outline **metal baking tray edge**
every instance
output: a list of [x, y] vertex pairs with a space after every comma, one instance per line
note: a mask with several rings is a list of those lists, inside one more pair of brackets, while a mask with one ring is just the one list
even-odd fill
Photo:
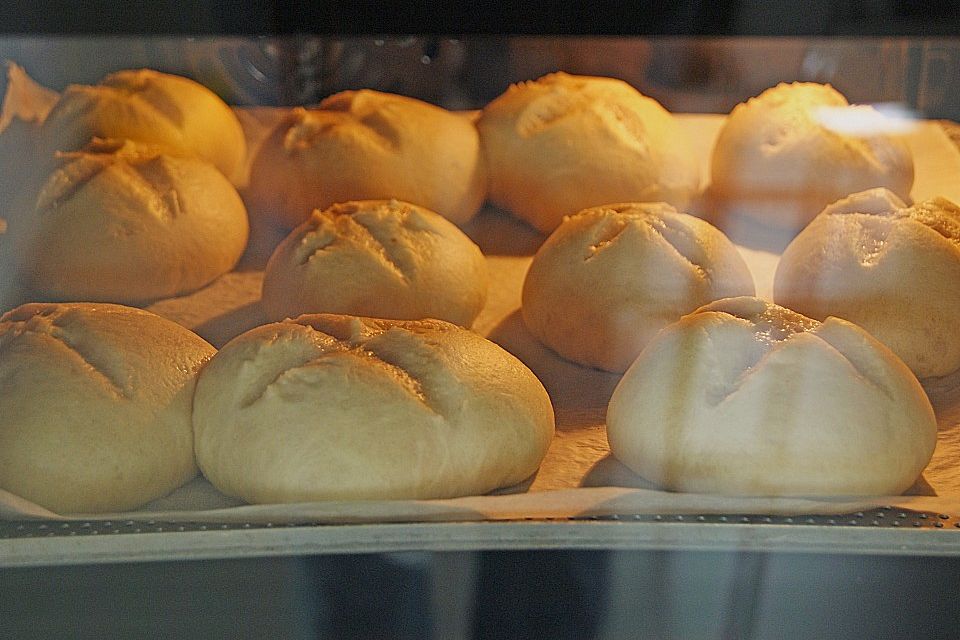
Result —
[[107, 563], [422, 551], [533, 550], [577, 549], [776, 552], [864, 555], [960, 556], [960, 521], [942, 514], [922, 514], [914, 512], [885, 512], [879, 511], [828, 518], [824, 516], [791, 518], [759, 516], [621, 516], [613, 518], [427, 523], [289, 525], [139, 522], [5, 522], [4, 537], [0, 539], [0, 567], [15, 567]]

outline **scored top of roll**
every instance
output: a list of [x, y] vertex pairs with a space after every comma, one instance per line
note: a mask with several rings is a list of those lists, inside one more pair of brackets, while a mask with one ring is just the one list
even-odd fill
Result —
[[669, 490], [755, 496], [851, 496], [900, 494], [912, 485], [930, 460], [937, 440], [936, 417], [922, 387], [900, 359], [860, 327], [835, 317], [821, 322], [757, 298], [743, 297], [712, 302], [661, 331], [622, 378], [610, 401], [607, 414], [608, 437], [613, 455], [644, 477]]
[[[912, 153], [906, 142], [882, 127], [884, 118], [867, 105], [851, 106], [843, 95], [831, 86], [812, 83], [782, 83], [735, 107], [720, 130], [711, 157], [711, 191], [731, 210], [757, 219], [770, 226], [801, 229], [829, 203], [855, 192], [876, 187], [887, 187], [902, 198], [909, 198], [914, 176]], [[875, 127], [860, 131], [850, 128], [857, 122], [876, 123]]]
[[41, 155], [50, 158], [55, 151], [73, 151], [81, 148], [94, 138], [127, 139], [160, 147], [169, 154], [197, 156], [215, 165], [236, 187], [245, 179], [246, 142], [240, 122], [226, 103], [205, 86], [187, 78], [148, 69], [118, 71], [107, 76], [97, 85], [71, 85], [63, 93], [46, 118], [41, 129]]
[[490, 198], [496, 205], [508, 209], [546, 234], [553, 230], [565, 216], [591, 206], [615, 202], [665, 202], [683, 208], [700, 187], [699, 165], [685, 132], [667, 109], [621, 80], [553, 73], [534, 81], [515, 84], [485, 107], [477, 123], [490, 171]]
[[213, 165], [195, 157], [174, 157], [128, 141], [118, 146], [114, 143], [95, 144], [87, 151], [64, 154], [64, 165], [50, 175], [40, 192], [34, 208], [11, 233], [19, 248], [19, 269], [26, 285], [47, 298], [66, 300], [141, 302], [185, 293], [202, 287], [235, 266], [248, 240], [248, 223], [243, 203], [233, 186]]
[[478, 211], [486, 196], [486, 172], [480, 151], [478, 135], [470, 115], [457, 113], [408, 97], [370, 90], [345, 91], [323, 100], [317, 109], [295, 108], [266, 139], [252, 163], [249, 189], [244, 192], [252, 214], [291, 228], [305, 221], [313, 209], [323, 209], [337, 202], [377, 199], [399, 199], [434, 211], [457, 224], [465, 224]]

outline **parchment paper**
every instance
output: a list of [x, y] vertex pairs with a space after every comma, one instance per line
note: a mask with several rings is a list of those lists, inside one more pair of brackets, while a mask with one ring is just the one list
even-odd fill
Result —
[[[620, 376], [579, 366], [556, 356], [529, 335], [519, 314], [521, 286], [531, 257], [545, 237], [501, 211], [487, 207], [465, 229], [486, 253], [491, 275], [489, 301], [473, 328], [516, 355], [537, 374], [550, 394], [557, 414], [557, 433], [539, 472], [525, 483], [490, 495], [449, 500], [325, 502], [288, 505], [243, 505], [218, 493], [203, 477], [138, 511], [119, 514], [55, 514], [0, 490], [0, 518], [56, 518], [141, 519], [224, 522], [383, 522], [493, 520], [645, 513], [841, 514], [882, 506], [945, 513], [960, 513], [960, 374], [923, 382], [938, 415], [940, 429], [937, 449], [923, 476], [906, 496], [884, 496], [868, 499], [794, 499], [738, 498], [664, 492], [631, 472], [610, 456], [604, 428], [605, 406]], [[189, 296], [154, 303], [148, 309], [190, 327], [218, 348], [234, 336], [265, 321], [258, 302], [266, 239], [245, 258], [240, 269]], [[942, 194], [960, 202], [960, 154], [939, 125], [922, 121], [909, 137], [916, 162], [915, 200]], [[754, 242], [742, 242], [740, 249], [753, 273], [760, 296], [770, 298], [778, 255]], [[705, 176], [709, 150], [722, 120], [721, 116], [681, 116], [699, 146]], [[275, 230], [266, 229], [260, 239], [281, 235]], [[263, 122], [265, 118], [247, 118], [244, 123]]]

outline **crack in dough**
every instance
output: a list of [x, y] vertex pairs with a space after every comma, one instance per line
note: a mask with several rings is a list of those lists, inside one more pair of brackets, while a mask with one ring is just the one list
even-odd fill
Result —
[[298, 266], [305, 266], [317, 256], [330, 247], [337, 239], [336, 234], [325, 228], [321, 227], [317, 227], [302, 239], [297, 251], [297, 258], [296, 262]]
[[676, 254], [690, 265], [698, 275], [705, 280], [709, 278], [710, 270], [701, 265], [707, 262], [707, 258], [694, 233], [687, 227], [678, 221], [656, 216], [644, 216], [643, 221], [652, 231], [661, 237], [664, 241]]
[[864, 224], [865, 220], [855, 219], [857, 234], [857, 245], [856, 254], [859, 258], [860, 263], [865, 266], [875, 265], [879, 262], [887, 247], [887, 238], [890, 231], [890, 225], [870, 223]]
[[[302, 245], [307, 246], [298, 261], [301, 266], [308, 263], [316, 256], [325, 250], [334, 250], [339, 246], [353, 242], [365, 246], [380, 258], [381, 264], [405, 282], [409, 283], [410, 278], [407, 272], [410, 265], [389, 247], [400, 244], [392, 233], [392, 229], [387, 225], [380, 226], [373, 224], [354, 214], [365, 212], [353, 203], [336, 206], [316, 214], [312, 220], [317, 225], [316, 230], [304, 238]], [[305, 241], [311, 237], [317, 238], [317, 244], [312, 244]]]
[[960, 245], [960, 207], [945, 198], [940, 197], [925, 201], [908, 208], [897, 211], [897, 217], [908, 217], [924, 225], [937, 233], [955, 245]]
[[584, 110], [583, 100], [580, 96], [560, 87], [555, 87], [548, 93], [533, 100], [523, 111], [517, 119], [516, 128], [519, 137], [527, 138], [535, 136], [548, 128], [560, 119], [574, 115]]
[[387, 248], [395, 243], [395, 239], [391, 237], [389, 233], [385, 234], [381, 228], [376, 225], [370, 224], [359, 217], [350, 215], [351, 222], [364, 231], [363, 236], [365, 243], [374, 248], [385, 264], [405, 282], [409, 282], [410, 278], [407, 274], [407, 270], [399, 258], [398, 254]]
[[588, 249], [588, 254], [584, 259], [585, 262], [591, 260], [614, 243], [627, 228], [628, 222], [622, 219], [607, 218], [603, 218], [597, 236], [590, 245]]
[[76, 158], [54, 172], [51, 177], [42, 188], [37, 198], [35, 209], [40, 214], [51, 211], [70, 198], [101, 173], [109, 168], [113, 164], [105, 157], [92, 156], [80, 153], [64, 153], [59, 156], [65, 158]]

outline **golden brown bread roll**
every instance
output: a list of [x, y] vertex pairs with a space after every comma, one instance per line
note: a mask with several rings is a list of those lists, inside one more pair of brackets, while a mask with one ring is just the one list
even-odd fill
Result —
[[169, 155], [197, 156], [213, 164], [235, 185], [241, 185], [245, 175], [245, 137], [237, 117], [217, 95], [202, 85], [187, 78], [146, 69], [120, 71], [109, 75], [96, 85], [71, 85], [63, 93], [48, 115], [41, 129], [41, 159], [51, 157], [57, 151], [74, 151], [82, 148], [93, 138], [132, 140], [162, 148]]
[[74, 303], [70, 304], [26, 304], [0, 317], [0, 488], [60, 513], [105, 512], [133, 509], [173, 491], [195, 475], [191, 410], [196, 371], [216, 350], [189, 330], [145, 311], [116, 305]]
[[295, 108], [263, 143], [251, 166], [250, 184], [244, 195], [253, 215], [273, 220], [291, 229], [306, 220], [313, 209], [323, 209], [337, 202], [394, 198], [425, 207], [461, 226], [471, 219], [481, 206], [486, 196], [486, 173], [480, 152], [478, 134], [470, 118], [412, 98], [369, 90], [341, 92], [322, 101], [318, 109]]
[[397, 319], [436, 318], [468, 327], [482, 310], [486, 299], [488, 282], [486, 262], [479, 248], [452, 223], [432, 211], [403, 202], [378, 200], [337, 204], [323, 211], [314, 211], [309, 220], [293, 231], [277, 248], [267, 264], [262, 289], [263, 306], [269, 319], [278, 320], [307, 313], [335, 313]]
[[214, 166], [200, 159], [172, 157], [128, 143], [118, 148], [111, 144], [95, 147], [93, 151], [68, 154], [66, 163], [49, 177], [37, 198], [35, 210], [25, 220], [14, 241], [19, 245], [21, 275], [26, 285], [47, 298], [96, 301], [139, 302], [182, 294], [203, 286], [235, 266], [247, 242], [248, 224], [243, 203], [234, 188]]
[[875, 187], [887, 187], [903, 198], [908, 198], [913, 183], [914, 171], [911, 150], [901, 137], [877, 133], [858, 135], [848, 134], [826, 125], [823, 109], [846, 109], [850, 116], [864, 115], [877, 116], [868, 106], [850, 107], [845, 97], [831, 86], [812, 83], [793, 83], [778, 85], [735, 107], [719, 133], [711, 157], [711, 191], [729, 212], [750, 216], [770, 226], [796, 230], [802, 228], [828, 204], [855, 192]]
[[725, 297], [754, 294], [754, 284], [747, 266], [734, 245], [722, 233], [703, 220], [679, 212], [665, 203], [629, 203], [592, 207], [567, 218], [547, 240], [534, 257], [523, 286], [522, 311], [525, 324], [536, 338], [564, 357], [585, 365], [616, 372], [624, 372], [659, 330], [709, 301]]
[[888, 349], [858, 326], [833, 317], [822, 323], [756, 298], [735, 298], [713, 302], [666, 328], [649, 344], [615, 389], [607, 411], [608, 437], [613, 454], [635, 472], [669, 490], [751, 496], [837, 496], [898, 495], [911, 486], [930, 460], [936, 443], [937, 425], [932, 407], [912, 372]]
[[946, 375], [960, 368], [960, 335], [955, 331], [960, 322], [960, 207], [942, 197], [908, 206], [887, 189], [873, 189], [847, 197], [827, 207], [786, 249], [777, 268], [774, 284], [774, 300], [813, 318], [842, 317], [863, 327], [900, 357], [921, 378]]
[[331, 315], [305, 315], [295, 320], [260, 326], [230, 341], [204, 369], [197, 384], [194, 408], [197, 460], [205, 475], [221, 492], [253, 503], [367, 499], [442, 498], [484, 493], [521, 482], [535, 472], [545, 454], [554, 430], [553, 410], [546, 392], [533, 374], [513, 356], [473, 332], [442, 321], [390, 321]]
[[589, 207], [614, 202], [647, 202], [664, 201], [683, 208], [700, 187], [699, 166], [684, 130], [662, 106], [621, 80], [554, 73], [533, 81], [514, 85], [484, 108], [477, 125], [490, 171], [490, 198], [494, 204], [512, 212], [546, 234], [557, 227], [565, 216]]

